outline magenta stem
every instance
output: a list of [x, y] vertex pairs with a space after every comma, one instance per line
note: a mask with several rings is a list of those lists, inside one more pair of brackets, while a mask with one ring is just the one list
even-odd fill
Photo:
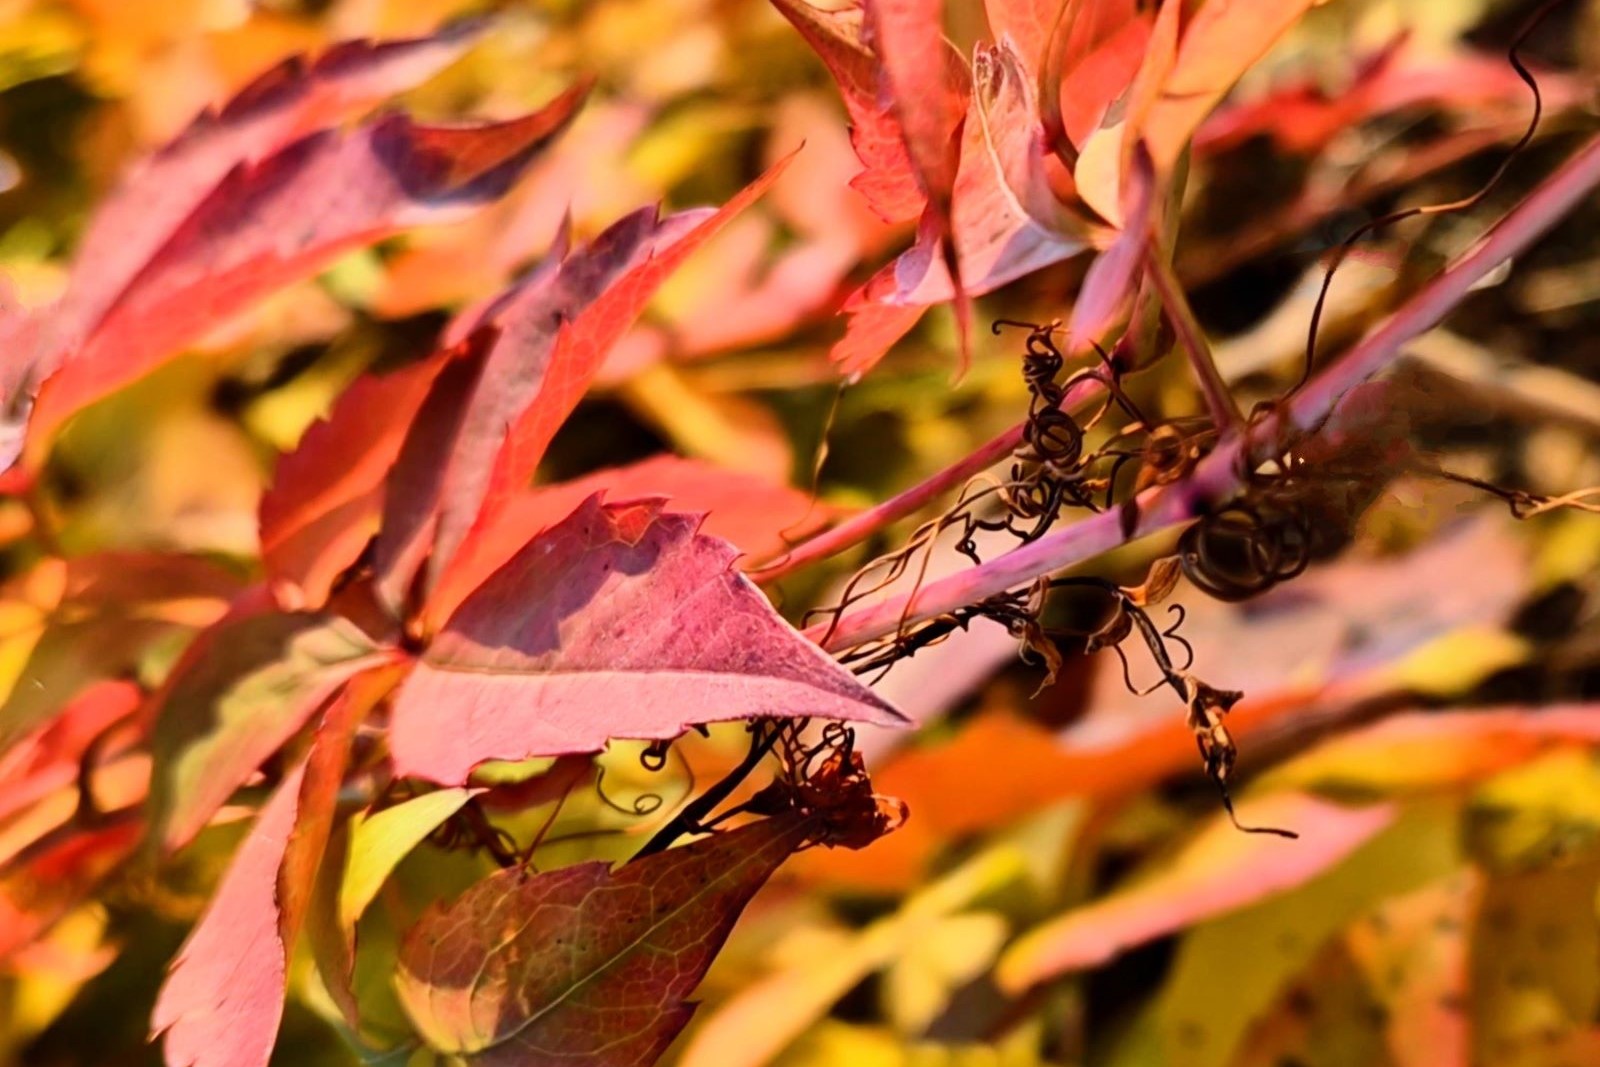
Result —
[[[972, 478], [1005, 459], [1022, 443], [1025, 424], [1018, 424], [987, 442], [965, 457], [883, 503], [858, 513], [845, 521], [797, 545], [781, 556], [749, 573], [757, 581], [767, 583], [849, 548], [896, 521], [918, 511], [945, 494], [957, 489]], [[1099, 379], [1084, 379], [1068, 390], [1062, 406], [1073, 408], [1085, 403], [1105, 389]]]

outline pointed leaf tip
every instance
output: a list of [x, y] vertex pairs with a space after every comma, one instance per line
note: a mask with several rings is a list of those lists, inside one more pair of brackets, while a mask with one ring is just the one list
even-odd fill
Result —
[[699, 532], [700, 517], [661, 513], [661, 502], [604, 505], [597, 494], [510, 559], [457, 608], [398, 695], [391, 723], [391, 747], [398, 773], [460, 785], [480, 761], [599, 751], [610, 738], [668, 738], [697, 723], [766, 716], [799, 716], [898, 725], [904, 718], [780, 618], [757, 588], [733, 566], [737, 548]]

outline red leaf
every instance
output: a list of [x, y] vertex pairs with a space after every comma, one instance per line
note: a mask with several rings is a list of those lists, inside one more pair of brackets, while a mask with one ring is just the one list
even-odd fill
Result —
[[700, 532], [729, 541], [748, 559], [763, 559], [781, 553], [789, 542], [837, 514], [837, 509], [814, 501], [802, 491], [752, 475], [677, 456], [663, 455], [625, 467], [603, 470], [580, 479], [527, 491], [515, 498], [491, 523], [468, 540], [427, 603], [428, 618], [444, 621], [466, 597], [534, 537], [569, 516], [584, 501], [600, 491], [614, 504], [646, 497], [667, 497], [667, 511], [706, 515]]
[[56, 308], [32, 358], [9, 364], [18, 373], [0, 378], [0, 396], [15, 400], [30, 376], [35, 384], [55, 369], [62, 355], [78, 347], [133, 277], [205, 195], [237, 165], [260, 160], [309, 131], [370, 107], [388, 96], [423, 81], [462, 54], [482, 30], [483, 23], [464, 23], [432, 37], [374, 43], [360, 40], [339, 43], [312, 62], [296, 56], [263, 73], [219, 111], [204, 110], [178, 138], [131, 170], [96, 212], [80, 243], [66, 294]]
[[407, 432], [446, 359], [432, 358], [387, 375], [364, 375], [340, 397], [327, 417], [308, 428], [295, 450], [279, 458], [271, 487], [262, 497], [259, 514], [262, 561], [279, 603], [291, 610], [317, 610], [325, 604], [333, 581], [354, 562], [377, 529], [383, 503], [383, 482], [395, 462]]
[[882, 67], [881, 86], [899, 120], [912, 166], [929, 201], [919, 228], [919, 241], [926, 239], [939, 251], [954, 305], [963, 372], [970, 359], [971, 303], [952, 212], [952, 199], [961, 151], [960, 136], [967, 113], [968, 86], [964, 66], [958, 61], [953, 69], [931, 58], [946, 55], [950, 48], [943, 35], [943, 0], [864, 0], [868, 29]]
[[1045, 75], [1050, 84], [1040, 92], [1050, 94], [1041, 104], [1059, 109], [1061, 129], [1070, 142], [1082, 150], [1090, 134], [1101, 126], [1113, 104], [1126, 93], [1145, 56], [1154, 16], [1135, 0], [1070, 0], [1070, 10], [1063, 14]]
[[521, 868], [496, 872], [447, 906], [430, 909], [409, 933], [401, 946], [396, 984], [405, 1010], [428, 1044], [480, 1067], [644, 1067], [656, 1061], [695, 1010], [688, 1001], [747, 902], [806, 836], [806, 822], [790, 816], [770, 819], [626, 864], [614, 872], [603, 863], [587, 863], [533, 876]]
[[666, 738], [695, 723], [761, 716], [803, 716], [894, 724], [899, 714], [782, 621], [755, 587], [731, 567], [737, 552], [725, 542], [696, 532], [697, 518], [662, 514], [660, 501], [605, 506], [594, 496], [557, 527], [536, 538], [462, 603], [404, 684], [393, 710], [390, 742], [397, 773], [458, 785], [484, 760], [597, 751], [611, 738]]
[[358, 728], [371, 712], [396, 687], [405, 665], [392, 663], [354, 677], [326, 707], [308, 753], [298, 797], [295, 824], [286, 846], [277, 879], [280, 926], [286, 944], [292, 944], [307, 914], [311, 895], [332, 831], [339, 793], [349, 762], [352, 742]]
[[130, 816], [89, 831], [72, 825], [35, 843], [8, 866], [0, 881], [0, 961], [32, 943], [87, 896], [136, 849], [142, 829], [141, 824]]
[[415, 576], [444, 535], [440, 528], [447, 523], [457, 537], [467, 528], [481, 507], [508, 428], [524, 409], [563, 387], [557, 382], [567, 370], [554, 361], [561, 323], [571, 320], [659, 247], [668, 245], [702, 217], [694, 212], [661, 219], [654, 208], [644, 208], [613, 224], [591, 243], [563, 259], [560, 252], [516, 286], [452, 324], [445, 337], [457, 356], [435, 381], [406, 438], [388, 482], [375, 561], [380, 595], [400, 617]]
[[947, 217], [956, 174], [957, 154], [956, 136], [966, 111], [965, 85], [950, 76], [950, 68], [935, 58], [944, 56], [949, 48], [943, 33], [943, 0], [865, 0], [864, 8], [872, 45], [880, 64], [880, 92], [888, 97], [899, 122], [910, 160], [930, 204], [939, 217]]
[[[1050, 186], [1033, 87], [1018, 57], [1007, 42], [997, 47], [979, 45], [974, 57], [972, 101], [962, 133], [959, 165], [951, 205], [948, 240], [953, 243], [965, 290], [977, 296], [1073, 255], [1087, 247], [1084, 221], [1066, 210]], [[851, 377], [865, 373], [920, 316], [920, 307], [957, 297], [941, 247], [946, 235], [926, 216], [914, 246], [873, 278], [846, 305], [853, 316], [845, 339], [836, 346], [831, 357]]]
[[326, 616], [278, 614], [257, 603], [224, 619], [194, 640], [151, 705], [157, 717], [152, 740], [153, 771], [150, 806], [153, 837], [165, 851], [173, 851], [190, 841], [241, 784], [354, 675], [398, 654], [381, 649], [346, 620]]
[[74, 782], [79, 774], [79, 762], [90, 745], [118, 722], [132, 716], [143, 695], [137, 684], [123, 680], [101, 680], [92, 683], [65, 706], [56, 718], [0, 757], [0, 780], [8, 784], [0, 797], [0, 819], [53, 790]]
[[221, 180], [141, 268], [88, 337], [83, 348], [41, 387], [29, 426], [26, 450], [37, 463], [56, 428], [74, 412], [152, 370], [176, 350], [268, 293], [325, 267], [341, 254], [412, 226], [453, 220], [504, 194], [541, 148], [562, 129], [581, 103], [585, 89], [580, 86], [562, 95], [539, 112], [502, 123], [455, 127], [422, 127], [402, 115], [391, 115], [346, 134], [330, 130], [312, 134], [259, 163], [237, 167]]
[[[1380, 49], [1353, 62], [1352, 83], [1331, 95], [1322, 80], [1300, 77], [1276, 85], [1262, 98], [1225, 107], [1208, 118], [1194, 137], [1195, 151], [1218, 152], [1231, 149], [1258, 135], [1271, 136], [1280, 151], [1307, 154], [1321, 151], [1335, 134], [1374, 118], [1409, 108], [1436, 107], [1464, 114], [1476, 124], [1525, 114], [1529, 98], [1528, 89], [1502, 55], [1467, 53], [1441, 55], [1411, 46], [1408, 38], [1401, 34]], [[1540, 70], [1536, 71], [1545, 107], [1553, 111], [1573, 101], [1581, 89], [1558, 71]]]
[[300, 765], [284, 778], [236, 853], [207, 909], [177, 955], [152, 1013], [151, 1038], [165, 1034], [165, 1060], [169, 1067], [266, 1067], [282, 1015], [286, 982], [286, 940], [281, 929], [277, 895], [277, 876], [296, 818], [304, 765]]
[[821, 58], [836, 81], [851, 122], [851, 143], [864, 169], [849, 182], [865, 198], [871, 209], [888, 223], [916, 218], [926, 205], [926, 197], [913, 170], [900, 125], [892, 110], [880, 102], [878, 60], [863, 39], [863, 17], [859, 8], [827, 11], [800, 0], [771, 0]]
[[456, 377], [442, 376], [420, 417], [412, 440], [403, 449], [393, 479], [406, 487], [388, 494], [378, 548], [379, 591], [394, 609], [402, 606], [416, 571], [426, 558], [431, 590], [466, 537], [492, 524], [499, 511], [527, 486], [548, 443], [586, 391], [607, 351], [636, 319], [659, 287], [685, 258], [761, 195], [783, 171], [790, 156], [775, 165], [714, 213], [683, 213], [663, 220], [650, 208], [629, 216], [559, 264], [547, 265], [485, 309], [469, 336], [486, 348], [472, 381], [474, 360]]

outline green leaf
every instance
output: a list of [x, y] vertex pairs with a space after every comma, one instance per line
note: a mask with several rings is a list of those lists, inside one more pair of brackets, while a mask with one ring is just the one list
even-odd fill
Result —
[[415, 848], [478, 791], [465, 788], [450, 788], [428, 793], [370, 815], [361, 815], [352, 820], [350, 839], [339, 896], [338, 917], [341, 928], [351, 931], [396, 866]]

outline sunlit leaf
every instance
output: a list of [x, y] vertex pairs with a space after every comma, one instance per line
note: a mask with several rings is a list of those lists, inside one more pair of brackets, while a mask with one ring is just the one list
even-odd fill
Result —
[[[899, 715], [777, 616], [755, 587], [732, 567], [734, 548], [697, 532], [697, 519], [662, 513], [660, 502], [604, 505], [593, 497], [566, 520], [535, 539], [462, 603], [424, 655], [397, 698], [391, 725], [391, 747], [397, 771], [449, 785], [462, 784], [478, 762], [597, 751], [612, 737], [647, 739], [675, 736], [692, 723], [758, 716], [806, 716], [893, 724]], [[611, 708], [610, 716], [595, 716], [594, 708]]]

